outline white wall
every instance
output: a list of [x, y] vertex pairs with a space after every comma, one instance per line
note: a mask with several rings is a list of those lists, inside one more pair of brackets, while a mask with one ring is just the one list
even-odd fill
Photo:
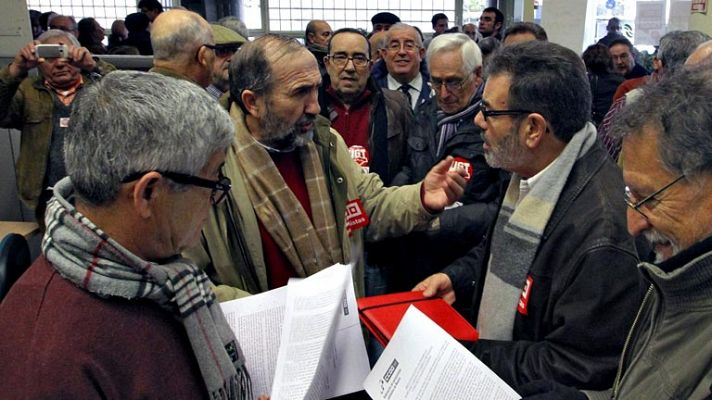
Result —
[[550, 41], [564, 46], [574, 51], [580, 55], [586, 47], [594, 41], [595, 32], [596, 10], [595, 0], [546, 0], [543, 4], [541, 23], [548, 35]]

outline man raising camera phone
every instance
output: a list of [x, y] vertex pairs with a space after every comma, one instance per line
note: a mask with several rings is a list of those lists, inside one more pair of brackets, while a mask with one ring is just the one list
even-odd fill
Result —
[[[114, 69], [111, 65], [94, 59], [89, 51], [81, 45], [71, 33], [53, 29], [42, 34], [39, 38], [20, 49], [10, 65], [0, 70], [0, 127], [22, 130], [20, 153], [17, 162], [17, 180], [19, 196], [25, 205], [35, 211], [38, 222], [42, 227], [45, 207], [50, 194], [47, 189], [66, 175], [63, 156], [63, 137], [69, 123], [73, 100], [81, 93], [83, 87], [96, 81], [104, 74]], [[36, 66], [40, 76], [28, 76], [28, 72]], [[37, 51], [37, 45], [42, 45], [41, 50]]]

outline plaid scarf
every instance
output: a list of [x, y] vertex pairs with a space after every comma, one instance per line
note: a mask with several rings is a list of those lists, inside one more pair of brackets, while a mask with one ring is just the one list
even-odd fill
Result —
[[211, 289], [207, 275], [188, 260], [179, 258], [165, 264], [158, 264], [141, 259], [110, 238], [87, 218], [77, 211], [71, 203], [73, 188], [70, 178], [66, 177], [55, 185], [53, 197], [48, 203], [45, 219], [47, 229], [42, 244], [42, 250], [46, 258], [62, 276], [84, 290], [102, 297], [115, 296], [128, 299], [148, 299], [155, 302], [168, 311], [184, 326], [211, 399], [252, 399], [250, 378], [245, 368], [245, 360], [238, 343], [221, 310]]
[[512, 340], [513, 325], [518, 303], [531, 265], [535, 259], [543, 233], [554, 210], [571, 171], [577, 160], [587, 153], [596, 140], [596, 129], [590, 122], [582, 130], [578, 131], [532, 189], [518, 204], [521, 176], [513, 174], [500, 210], [493, 232], [490, 255], [477, 322], [481, 339]]
[[250, 134], [244, 123], [244, 117], [237, 107], [233, 107], [231, 112], [236, 131], [236, 139], [235, 144], [238, 163], [246, 179], [248, 195], [257, 216], [300, 276], [308, 276], [343, 260], [334, 214], [319, 155], [313, 141], [296, 149], [299, 153], [311, 206], [313, 223], [296, 197], [288, 187], [269, 154]]

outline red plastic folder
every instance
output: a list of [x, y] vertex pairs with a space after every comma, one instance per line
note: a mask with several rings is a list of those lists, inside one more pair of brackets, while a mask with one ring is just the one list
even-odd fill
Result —
[[376, 338], [383, 346], [387, 345], [394, 333], [409, 306], [413, 305], [421, 311], [456, 339], [462, 341], [476, 341], [479, 336], [475, 328], [450, 305], [440, 298], [425, 298], [421, 291], [416, 292], [405, 292], [361, 298], [357, 300], [360, 319], [362, 323]]

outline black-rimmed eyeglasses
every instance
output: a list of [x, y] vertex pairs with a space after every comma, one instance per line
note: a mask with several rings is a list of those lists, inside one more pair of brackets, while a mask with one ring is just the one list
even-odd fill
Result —
[[367, 66], [370, 60], [366, 55], [360, 54], [355, 54], [349, 57], [345, 54], [337, 53], [338, 54], [328, 55], [329, 61], [336, 66], [341, 68], [347, 65], [350, 59], [355, 67], [363, 67]]
[[[155, 170], [154, 171], [175, 182], [181, 184], [191, 185], [199, 187], [211, 189], [211, 204], [216, 205], [223, 201], [231, 189], [231, 180], [220, 173], [217, 181], [210, 180], [191, 175], [166, 171]], [[122, 184], [140, 179], [144, 175], [151, 171], [144, 171], [130, 174], [121, 180]]]
[[664, 186], [658, 190], [647, 196], [641, 200], [637, 200], [632, 190], [627, 186], [625, 188], [625, 201], [628, 207], [629, 207], [637, 212], [647, 220], [648, 217], [641, 209], [642, 206], [654, 200], [659, 201], [655, 196], [658, 196], [668, 189], [676, 183], [685, 178], [685, 174], [682, 174], [669, 183]]
[[523, 110], [511, 109], [513, 110], [489, 110], [483, 103], [480, 108], [480, 112], [481, 112], [485, 121], [490, 117], [503, 116], [509, 115], [510, 116], [514, 115], [527, 114], [533, 113], [533, 111]]

